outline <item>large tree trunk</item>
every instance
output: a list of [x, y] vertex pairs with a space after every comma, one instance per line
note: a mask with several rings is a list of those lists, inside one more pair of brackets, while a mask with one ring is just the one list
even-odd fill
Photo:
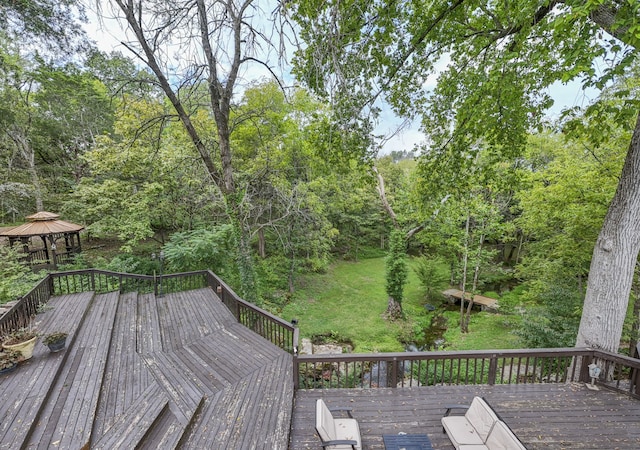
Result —
[[36, 212], [44, 211], [43, 193], [41, 184], [35, 161], [35, 153], [27, 137], [26, 133], [19, 129], [13, 129], [8, 131], [8, 134], [18, 148], [21, 155], [27, 164], [30, 177], [34, 192], [36, 207]]
[[629, 343], [629, 356], [634, 357], [639, 357], [636, 353], [639, 338], [640, 322], [640, 272], [640, 267], [637, 262], [633, 285], [632, 285], [634, 301], [633, 308], [633, 317], [631, 327]]
[[[465, 230], [465, 239], [463, 259], [462, 279], [461, 286], [462, 294], [460, 308], [460, 327], [462, 333], [468, 333], [468, 321], [465, 315], [466, 282], [467, 278], [468, 258], [469, 247], [470, 213], [468, 213], [466, 221]], [[471, 309], [471, 303], [473, 299], [472, 298], [469, 300], [470, 304]]]
[[[245, 62], [254, 58], [242, 58], [241, 51], [246, 42], [241, 32], [251, 27], [250, 22], [245, 21], [247, 10], [251, 5], [251, 0], [246, 0], [237, 5], [233, 2], [223, 2], [220, 9], [214, 8], [203, 0], [197, 0], [191, 4], [176, 4], [176, 18], [154, 15], [152, 4], [145, 10], [142, 3], [115, 0], [125, 17], [140, 46], [140, 50], [129, 47], [155, 74], [160, 86], [171, 103], [200, 156], [212, 179], [222, 193], [226, 203], [226, 212], [233, 226], [238, 252], [237, 262], [240, 274], [243, 296], [254, 303], [259, 298], [257, 277], [252, 257], [249, 229], [244, 220], [243, 196], [236, 186], [234, 179], [231, 146], [231, 130], [229, 126], [231, 103], [240, 67]], [[211, 152], [214, 148], [205, 144], [205, 140], [191, 120], [190, 114], [170, 82], [171, 76], [162, 62], [162, 46], [158, 44], [176, 28], [174, 20], [181, 21], [190, 16], [194, 5], [200, 34], [199, 39], [200, 49], [205, 59], [210, 103], [217, 129], [219, 161], [215, 164]], [[230, 30], [231, 50], [227, 51], [217, 40], [223, 34], [221, 30]], [[151, 31], [142, 27], [154, 16], [158, 21], [157, 28]], [[221, 64], [220, 57], [227, 63]], [[196, 37], [192, 36], [195, 44]]]
[[635, 266], [640, 248], [640, 114], [639, 114], [631, 142], [616, 192], [608, 211], [593, 252], [582, 316], [576, 343], [577, 348], [585, 346], [615, 352], [619, 349], [621, 335], [628, 304]]

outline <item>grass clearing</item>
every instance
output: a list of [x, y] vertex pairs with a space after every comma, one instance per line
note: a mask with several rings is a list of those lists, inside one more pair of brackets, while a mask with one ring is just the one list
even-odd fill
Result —
[[[428, 325], [434, 313], [426, 311], [424, 293], [415, 273], [410, 269], [403, 304], [406, 321], [389, 322], [382, 317], [388, 304], [385, 289], [385, 258], [372, 258], [356, 262], [336, 261], [325, 274], [306, 275], [299, 280], [298, 289], [289, 304], [284, 307], [280, 315], [287, 320], [298, 318], [301, 336], [308, 338], [315, 335], [328, 334], [340, 337], [353, 343], [355, 353], [404, 351], [404, 347], [398, 337], [419, 334], [423, 327]], [[483, 312], [473, 314], [470, 326], [470, 333], [462, 335], [458, 329], [459, 313], [455, 311], [445, 311], [445, 316], [448, 320], [448, 329], [445, 336], [447, 350], [518, 348], [518, 339], [512, 332], [512, 326], [519, 321], [517, 317]]]

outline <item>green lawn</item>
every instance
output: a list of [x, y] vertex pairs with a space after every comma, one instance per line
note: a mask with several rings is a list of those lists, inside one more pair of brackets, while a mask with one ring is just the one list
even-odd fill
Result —
[[[389, 322], [383, 318], [387, 303], [384, 278], [385, 269], [384, 258], [375, 258], [355, 262], [339, 261], [333, 264], [327, 273], [303, 277], [299, 280], [297, 290], [290, 303], [283, 308], [281, 316], [287, 320], [298, 319], [302, 338], [322, 334], [333, 334], [353, 343], [355, 353], [404, 351], [398, 336], [407, 336], [429, 324], [432, 313], [426, 311], [423, 291], [414, 272], [410, 269], [403, 307], [406, 317], [405, 321]], [[449, 329], [445, 335], [448, 350], [462, 349], [515, 348], [519, 345], [509, 326], [518, 318], [496, 314], [482, 313], [473, 314], [469, 334], [462, 335], [457, 327], [458, 313], [454, 311], [446, 311]]]

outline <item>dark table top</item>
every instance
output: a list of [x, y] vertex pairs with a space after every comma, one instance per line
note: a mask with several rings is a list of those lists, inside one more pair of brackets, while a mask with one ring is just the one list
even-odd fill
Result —
[[386, 450], [433, 450], [430, 440], [426, 434], [395, 434], [391, 435], [382, 435]]

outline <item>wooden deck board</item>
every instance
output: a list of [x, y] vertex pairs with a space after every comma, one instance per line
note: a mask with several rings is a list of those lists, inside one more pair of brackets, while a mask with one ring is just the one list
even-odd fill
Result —
[[203, 399], [203, 394], [192, 380], [192, 376], [186, 370], [181, 370], [182, 364], [169, 354], [159, 352], [152, 354], [144, 355], [143, 358], [155, 380], [163, 389], [168, 398], [172, 400], [171, 404], [173, 413], [184, 427], [188, 426]]
[[94, 425], [94, 432], [96, 436], [100, 436], [137, 400], [148, 387], [153, 380], [144, 363], [136, 352], [137, 344], [136, 340], [138, 324], [137, 317], [138, 312], [137, 293], [128, 293], [121, 296], [113, 332], [113, 337], [102, 386], [101, 393], [101, 398]]
[[[293, 387], [291, 375], [292, 356], [282, 353], [278, 358], [255, 369], [252, 373], [239, 379], [234, 383], [226, 387], [217, 394], [208, 398], [189, 438], [183, 447], [188, 449], [213, 448], [222, 450], [262, 448], [267, 449], [287, 449], [288, 429], [290, 421]], [[273, 430], [269, 433], [258, 434], [252, 431], [259, 429]], [[208, 429], [207, 433], [200, 432], [204, 428]]]
[[161, 417], [163, 412], [168, 408], [169, 401], [158, 384], [152, 384], [147, 389], [140, 397], [138, 401], [119, 417], [112, 427], [105, 433], [101, 439], [91, 445], [92, 449], [103, 449], [107, 450], [123, 448], [129, 449], [137, 448], [149, 431]]
[[158, 300], [158, 311], [163, 330], [168, 331], [162, 336], [167, 350], [174, 350], [182, 347], [196, 340], [222, 329], [227, 326], [229, 320], [234, 320], [226, 308], [222, 309], [213, 305], [211, 300], [213, 295], [210, 289], [200, 289], [192, 291], [168, 294]]
[[[47, 410], [47, 400], [51, 395], [51, 388], [58, 374], [62, 369], [67, 359], [66, 352], [51, 354], [45, 346], [38, 342], [35, 347], [33, 357], [28, 361], [22, 363], [18, 370], [0, 377], [0, 448], [17, 448], [22, 441], [33, 433], [33, 422]], [[39, 331], [46, 334], [55, 331], [65, 331], [69, 333], [68, 342], [73, 342], [87, 310], [93, 299], [93, 293], [84, 293], [51, 298], [45, 311], [35, 317]], [[30, 393], [25, 398], [25, 392]]]
[[70, 390], [63, 409], [63, 413], [58, 420], [58, 425], [55, 432], [49, 439], [52, 446], [54, 442], [61, 448], [71, 448], [84, 445], [90, 442], [94, 418], [98, 405], [99, 395], [111, 339], [112, 331], [119, 298], [117, 293], [97, 295], [72, 351], [83, 350], [82, 362], [71, 380], [69, 380]]
[[[142, 439], [139, 448], [287, 449], [320, 448], [314, 429], [314, 401], [321, 396], [328, 404], [352, 406], [361, 426], [365, 450], [383, 450], [382, 434], [404, 432], [429, 434], [436, 449], [453, 449], [447, 437], [441, 433], [440, 422], [446, 403], [469, 403], [474, 395], [484, 395], [530, 450], [559, 449], [627, 450], [640, 448], [640, 401], [605, 390], [593, 393], [580, 384], [529, 384], [490, 386], [445, 386], [392, 389], [320, 390], [298, 391], [294, 397], [292, 382], [292, 356], [240, 325], [209, 289], [198, 289], [191, 298], [188, 292], [177, 295], [169, 294], [155, 302], [150, 295], [142, 306], [134, 294], [123, 294], [117, 302], [97, 296], [89, 309], [90, 294], [51, 299], [55, 308], [42, 316], [41, 327], [48, 330], [75, 324], [77, 328], [66, 352], [51, 354], [39, 344], [33, 359], [9, 374], [0, 376], [0, 448], [79, 448], [90, 438], [92, 443], [113, 441], [115, 435], [131, 432], [129, 443]], [[168, 400], [165, 408], [160, 397], [149, 394], [154, 384]], [[134, 418], [139, 414], [138, 428], [130, 428]], [[138, 335], [142, 341], [143, 355], [138, 352]], [[200, 325], [203, 320], [211, 323], [208, 328]], [[139, 322], [140, 315], [152, 314]], [[117, 293], [106, 296], [115, 299]]]
[[604, 390], [594, 392], [579, 384], [523, 384], [487, 386], [439, 386], [396, 389], [367, 389], [313, 390], [297, 391], [292, 422], [290, 450], [317, 448], [320, 439], [314, 434], [315, 399], [322, 398], [331, 406], [349, 406], [360, 423], [364, 449], [383, 450], [382, 435], [402, 432], [428, 434], [435, 449], [449, 450], [454, 448], [441, 428], [440, 420], [448, 404], [469, 404], [475, 395], [484, 396], [492, 406], [530, 450], [555, 449], [629, 450], [640, 448], [640, 402], [624, 395]]
[[163, 349], [161, 334], [161, 330], [155, 296], [151, 294], [138, 295], [137, 332], [136, 340], [137, 344], [137, 352], [143, 354], [160, 351]]
[[[0, 377], [0, 393], [6, 401], [0, 404], [0, 428], [4, 427], [0, 448], [54, 448], [75, 449], [95, 447], [183, 448], [182, 441], [223, 442], [215, 436], [226, 436], [230, 442], [226, 448], [286, 448], [292, 399], [291, 356], [238, 324], [211, 289], [199, 289], [192, 293], [169, 294], [160, 299], [145, 295], [111, 293], [97, 296], [85, 316], [72, 295], [53, 310], [58, 317], [47, 319], [55, 327], [76, 325], [78, 329], [65, 352], [51, 355], [43, 346], [38, 347], [32, 361], [25, 363], [14, 372]], [[211, 417], [204, 409], [207, 404], [224, 416], [211, 422], [199, 421], [202, 416]], [[30, 392], [29, 401], [9, 386]], [[92, 298], [91, 293], [79, 297]]]

